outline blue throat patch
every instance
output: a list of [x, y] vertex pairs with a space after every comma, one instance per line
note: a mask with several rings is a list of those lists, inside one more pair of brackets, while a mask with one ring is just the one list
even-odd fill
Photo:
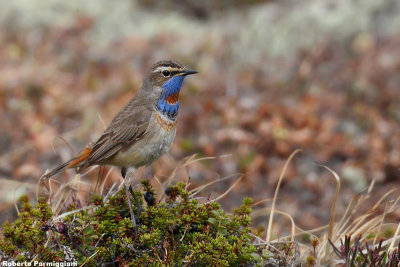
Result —
[[170, 119], [174, 119], [177, 117], [179, 105], [179, 100], [174, 104], [170, 104], [167, 102], [167, 98], [171, 95], [178, 93], [179, 93], [180, 90], [185, 76], [181, 75], [179, 76], [175, 76], [173, 77], [162, 85], [162, 93], [157, 105], [158, 110], [167, 115]]

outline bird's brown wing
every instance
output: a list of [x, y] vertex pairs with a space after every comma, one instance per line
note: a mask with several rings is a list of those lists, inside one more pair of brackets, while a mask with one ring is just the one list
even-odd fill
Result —
[[91, 150], [89, 155], [79, 170], [82, 170], [88, 167], [99, 163], [113, 156], [120, 151], [123, 151], [128, 149], [136, 142], [146, 134], [147, 130], [153, 110], [153, 106], [145, 101], [134, 101], [139, 99], [133, 99], [125, 108], [120, 111], [99, 139], [91, 146]]

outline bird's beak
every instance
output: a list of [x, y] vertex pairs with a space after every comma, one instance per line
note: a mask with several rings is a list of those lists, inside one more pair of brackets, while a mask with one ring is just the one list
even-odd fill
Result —
[[182, 72], [183, 77], [184, 76], [199, 73], [197, 71], [191, 70], [186, 70]]

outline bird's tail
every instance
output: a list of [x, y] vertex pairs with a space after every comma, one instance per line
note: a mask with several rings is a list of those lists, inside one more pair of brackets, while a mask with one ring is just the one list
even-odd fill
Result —
[[74, 159], [70, 159], [72, 160], [66, 162], [62, 164], [50, 171], [44, 174], [41, 178], [42, 181], [44, 181], [64, 171], [68, 166]]
[[76, 168], [81, 166], [85, 161], [88, 157], [91, 151], [91, 148], [87, 147], [80, 152], [77, 157], [75, 157], [66, 162], [62, 164], [50, 171], [42, 175], [41, 180], [44, 181], [62, 172], [66, 169], [71, 168]]

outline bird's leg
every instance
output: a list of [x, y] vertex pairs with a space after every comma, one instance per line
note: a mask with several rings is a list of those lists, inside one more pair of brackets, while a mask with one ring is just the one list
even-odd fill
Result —
[[137, 207], [137, 216], [139, 217], [141, 212], [145, 211], [144, 210], [138, 200], [135, 193], [134, 192], [132, 187], [130, 184], [129, 189], [129, 190], [135, 201], [135, 203]]
[[124, 179], [124, 183], [125, 191], [128, 202], [129, 210], [133, 225], [136, 230], [136, 226], [137, 228], [135, 217], [133, 212], [131, 200], [130, 196], [130, 192], [129, 190], [131, 177], [132, 177], [135, 170], [134, 168], [127, 168], [123, 167], [121, 170], [121, 173]]

